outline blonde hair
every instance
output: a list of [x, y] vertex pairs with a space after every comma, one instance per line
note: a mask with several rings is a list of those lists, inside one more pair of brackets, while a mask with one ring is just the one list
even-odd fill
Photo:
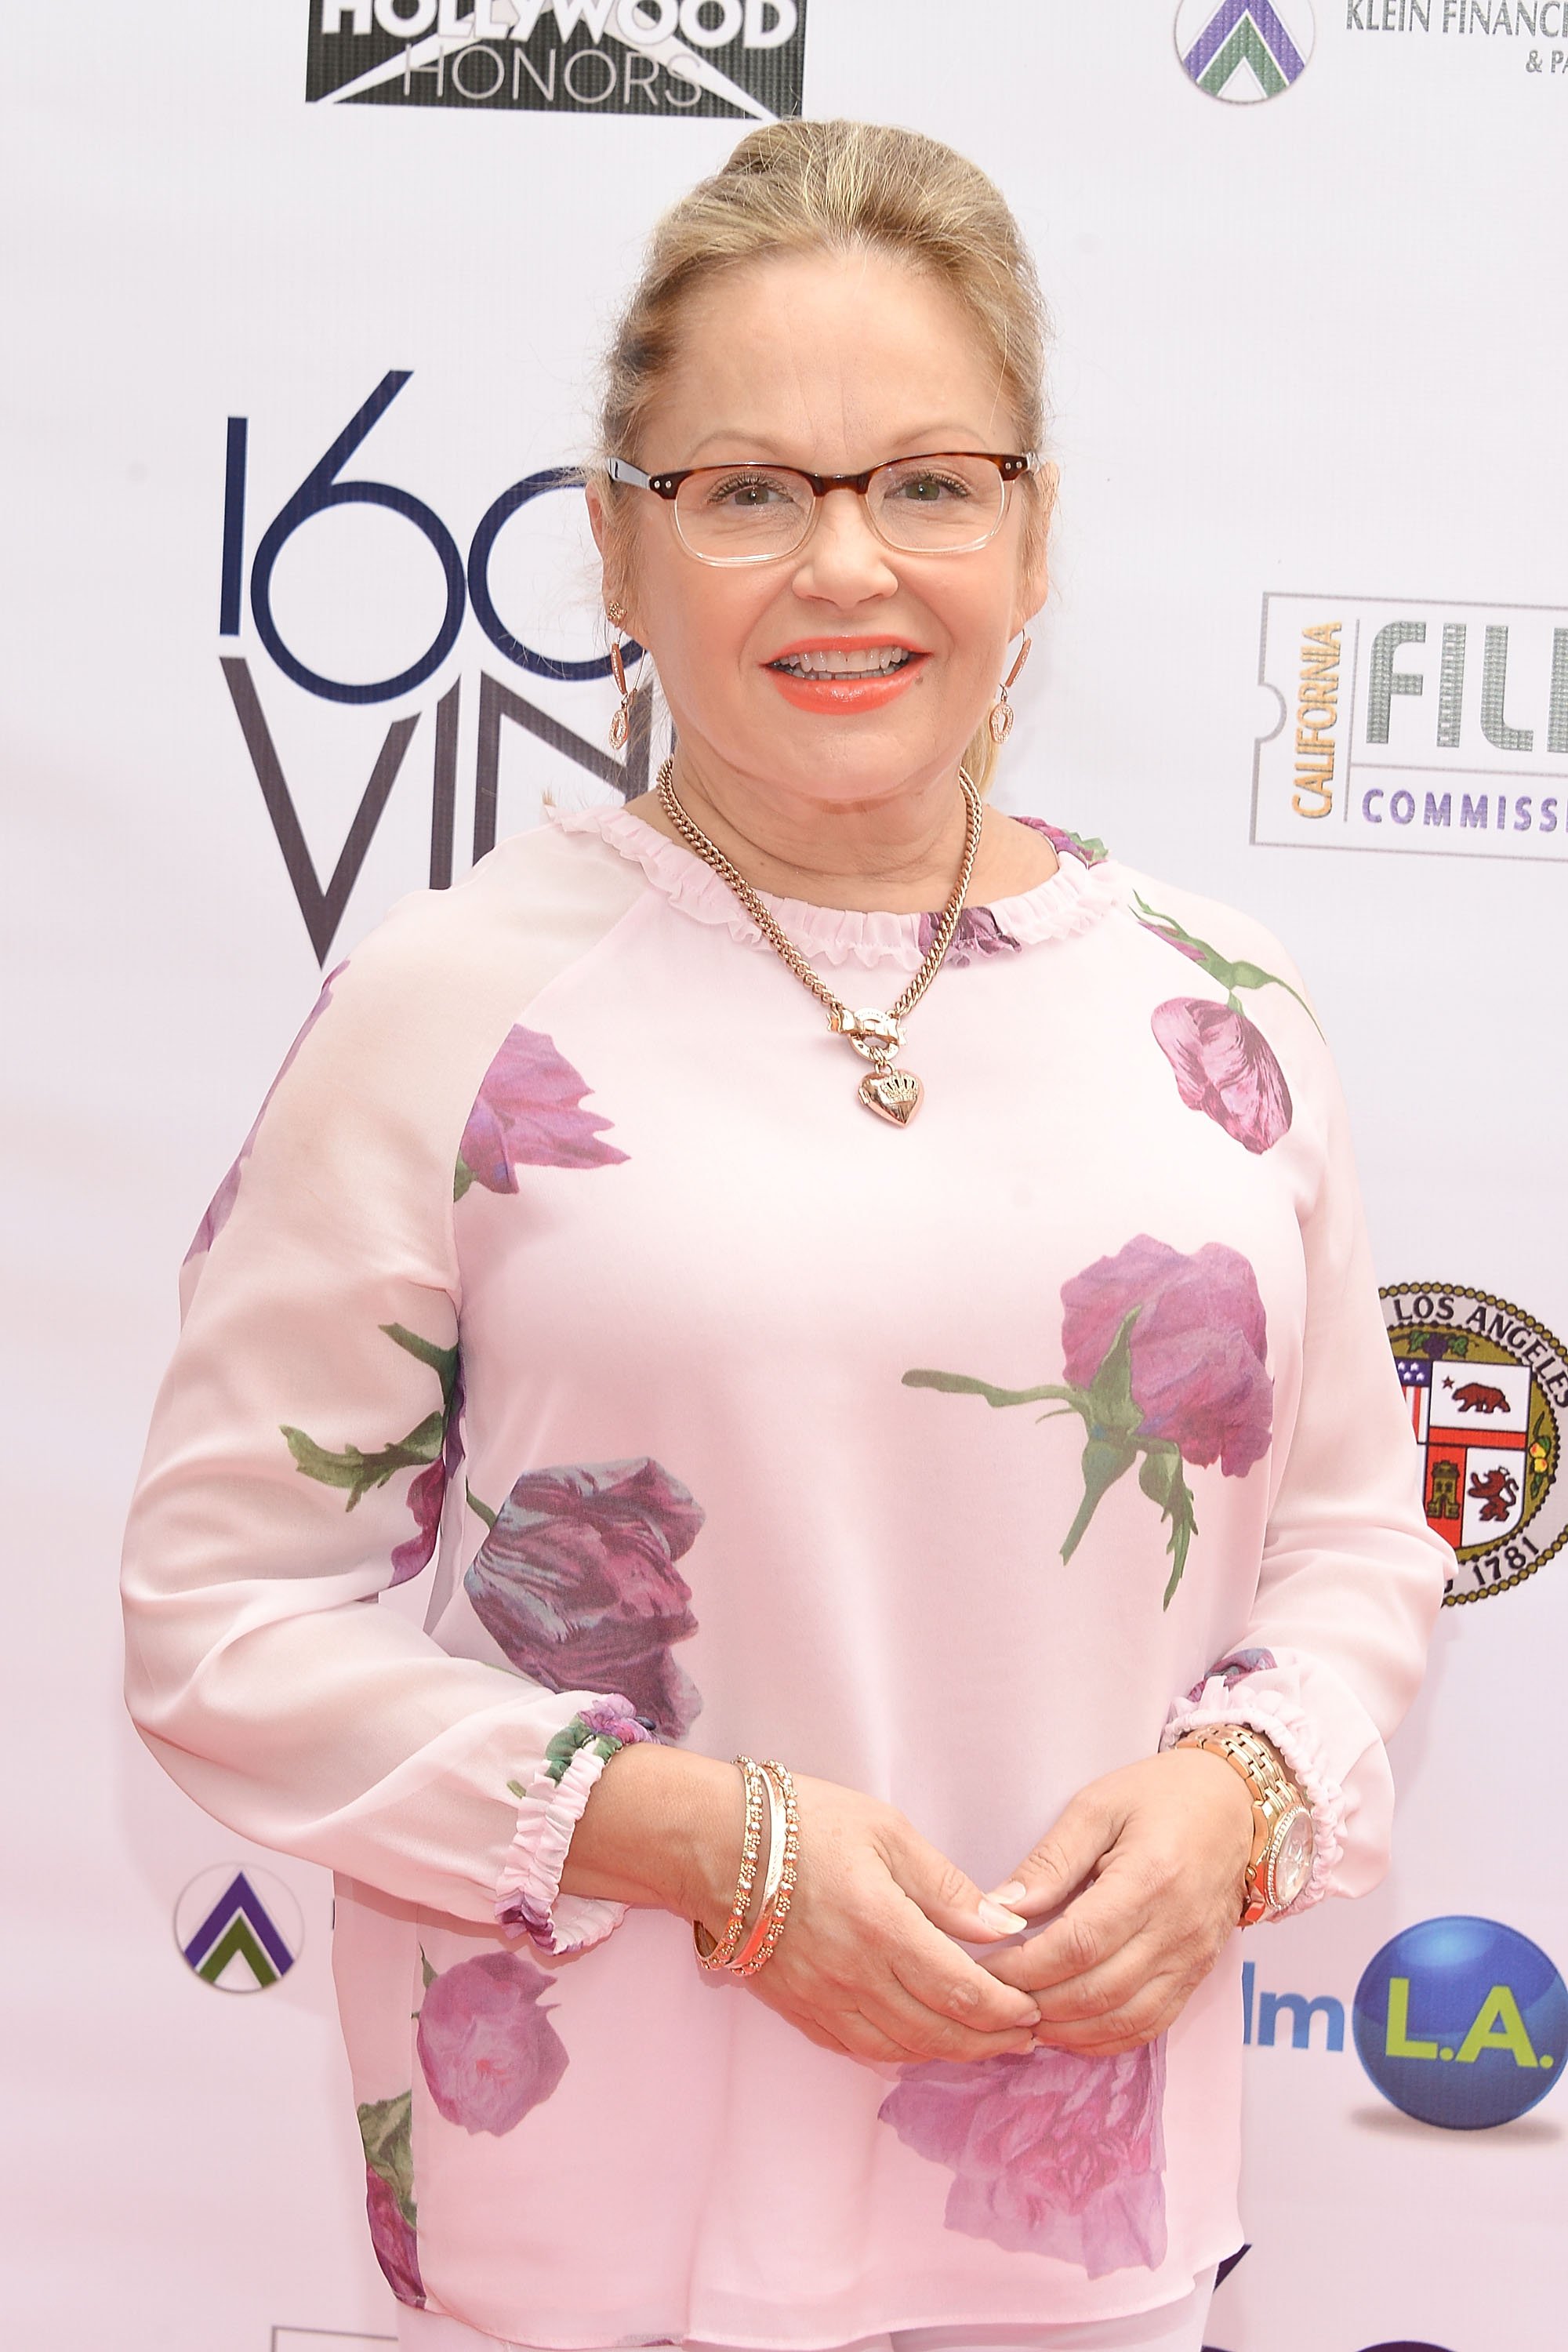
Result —
[[[697, 291], [726, 271], [776, 255], [879, 250], [930, 275], [958, 300], [993, 354], [1021, 447], [1040, 449], [1045, 432], [1044, 362], [1047, 322], [1034, 263], [1009, 207], [981, 169], [935, 140], [908, 130], [847, 121], [775, 121], [747, 134], [717, 173], [701, 182], [663, 215], [651, 236], [642, 273], [621, 314], [605, 359], [599, 425], [602, 448], [590, 475], [610, 516], [626, 492], [602, 470], [610, 455], [641, 460], [641, 429], [675, 362], [683, 306]], [[1015, 486], [1025, 501], [1025, 560], [1038, 556], [1049, 523], [1049, 482], [1031, 472]], [[983, 786], [994, 762], [995, 747], [983, 724], [970, 743], [964, 764]]]

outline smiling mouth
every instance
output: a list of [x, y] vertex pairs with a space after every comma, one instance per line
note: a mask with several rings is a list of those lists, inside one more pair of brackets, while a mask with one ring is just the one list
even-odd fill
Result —
[[802, 652], [781, 656], [766, 666], [781, 674], [806, 679], [848, 679], [888, 677], [895, 674], [918, 657], [912, 649], [900, 646], [889, 645], [867, 647]]

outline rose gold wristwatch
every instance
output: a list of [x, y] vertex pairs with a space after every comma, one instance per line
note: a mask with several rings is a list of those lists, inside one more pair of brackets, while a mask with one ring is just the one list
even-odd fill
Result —
[[1310, 1878], [1316, 1852], [1312, 1815], [1298, 1787], [1289, 1780], [1272, 1744], [1244, 1726], [1212, 1727], [1186, 1734], [1175, 1744], [1203, 1748], [1227, 1761], [1247, 1785], [1254, 1810], [1254, 1838], [1244, 1878], [1244, 1898], [1238, 1924], [1246, 1927], [1284, 1910], [1300, 1896]]

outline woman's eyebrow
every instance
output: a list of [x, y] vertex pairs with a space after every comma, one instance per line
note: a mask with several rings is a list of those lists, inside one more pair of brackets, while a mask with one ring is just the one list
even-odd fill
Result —
[[[726, 425], [712, 427], [692, 445], [684, 462], [690, 464], [704, 462], [700, 454], [717, 443], [731, 453], [718, 462], [731, 462], [734, 453], [802, 469], [837, 471], [842, 469], [807, 467], [798, 443], [775, 439], [767, 433]], [[886, 438], [887, 445], [880, 457], [868, 459], [871, 466], [900, 455], [940, 454], [950, 448], [978, 447], [981, 437], [973, 425], [960, 425], [950, 419], [936, 424], [908, 428]]]

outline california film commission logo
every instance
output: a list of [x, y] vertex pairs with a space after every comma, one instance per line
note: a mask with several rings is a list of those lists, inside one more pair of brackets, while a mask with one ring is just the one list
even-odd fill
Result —
[[204, 1982], [224, 1992], [250, 1993], [272, 1988], [291, 1969], [303, 1946], [302, 1912], [289, 1888], [271, 1873], [227, 1863], [206, 1869], [188, 1884], [177, 1901], [174, 1921], [175, 1940], [189, 1969]]
[[1205, 93], [1229, 102], [1256, 102], [1278, 97], [1296, 82], [1311, 55], [1315, 38], [1313, 9], [1303, 0], [1184, 0], [1176, 13], [1174, 34], [1177, 54], [1185, 73]]
[[1279, 702], [1279, 719], [1255, 750], [1251, 829], [1253, 842], [1302, 848], [1354, 849], [1507, 859], [1562, 859], [1568, 851], [1568, 608], [1272, 593], [1264, 595], [1258, 677]]
[[1419, 1284], [1389, 1286], [1381, 1291], [1390, 1341], [1423, 1457], [1423, 1496], [1427, 1520], [1455, 1550], [1455, 1568], [1445, 1594], [1447, 1603], [1475, 1601], [1515, 1587], [1554, 1555], [1568, 1537], [1568, 1481], [1559, 1477], [1563, 1418], [1568, 1407], [1568, 1354], [1549, 1330], [1510, 1303], [1468, 1286]]
[[506, 110], [738, 117], [764, 121], [801, 113], [805, 0], [309, 0], [307, 100]]

